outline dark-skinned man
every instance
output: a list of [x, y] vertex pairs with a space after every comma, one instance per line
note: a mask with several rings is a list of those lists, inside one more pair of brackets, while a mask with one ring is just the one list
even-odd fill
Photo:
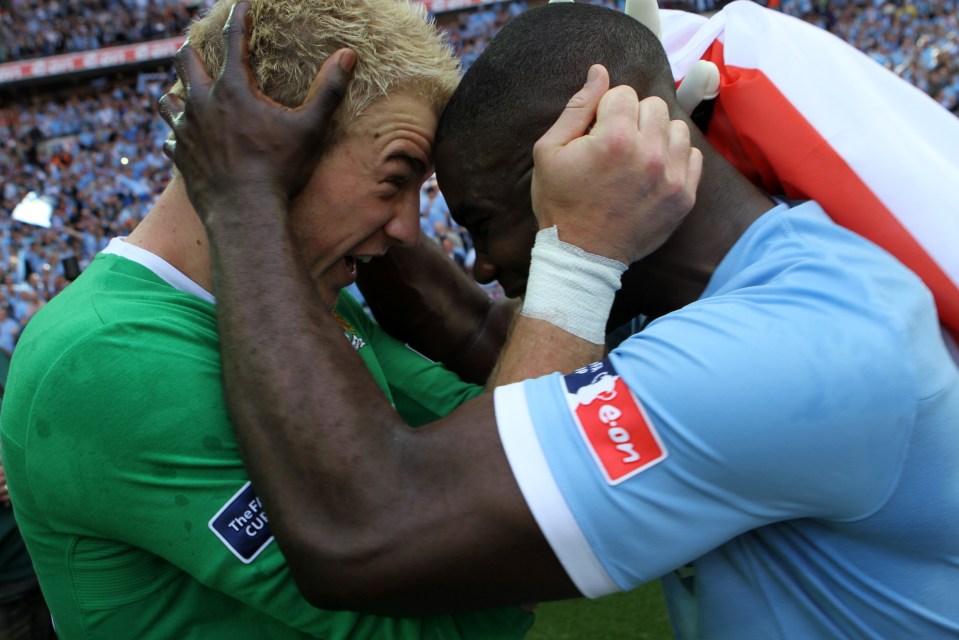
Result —
[[[166, 105], [177, 136], [176, 162], [207, 206], [197, 207], [213, 243], [228, 402], [249, 469], [302, 591], [317, 604], [394, 611], [428, 605], [451, 608], [610, 593], [662, 576], [678, 636], [712, 638], [951, 637], [959, 631], [952, 594], [959, 583], [959, 375], [944, 346], [931, 296], [916, 277], [879, 248], [831, 223], [816, 203], [776, 204], [724, 161], [694, 129], [689, 136], [705, 158], [694, 209], [664, 244], [697, 178], [696, 154], [683, 151], [684, 121], [662, 48], [650, 31], [614, 11], [565, 3], [529, 11], [509, 24], [475, 63], [445, 111], [436, 140], [437, 174], [452, 211], [494, 265], [507, 293], [525, 296], [488, 393], [417, 433], [407, 429], [385, 403], [371, 401], [370, 381], [314, 299], [289, 246], [283, 184], [224, 183], [231, 156], [209, 164], [182, 143], [208, 148], [252, 134], [243, 113], [259, 104], [253, 92], [236, 94], [226, 119], [204, 108], [205, 83], [186, 50], [182, 67], [195, 79], [184, 118], [175, 99]], [[608, 311], [625, 265], [636, 262], [620, 296], [654, 321], [606, 355], [602, 345]], [[249, 197], [262, 206], [243, 220], [204, 189], [211, 183], [229, 186], [222, 198]], [[219, 83], [243, 79], [242, 70], [228, 66]]]

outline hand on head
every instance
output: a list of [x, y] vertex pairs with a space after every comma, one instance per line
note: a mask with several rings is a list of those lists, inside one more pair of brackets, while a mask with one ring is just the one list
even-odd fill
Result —
[[211, 79], [197, 53], [186, 43], [175, 56], [175, 65], [186, 94], [185, 100], [170, 92], [160, 99], [160, 113], [173, 130], [176, 139], [167, 142], [164, 150], [184, 176], [191, 202], [204, 220], [212, 208], [212, 198], [231, 197], [241, 203], [252, 191], [290, 200], [305, 186], [324, 149], [332, 115], [343, 98], [356, 57], [352, 51], [345, 48], [334, 53], [318, 72], [302, 105], [292, 110], [274, 101], [260, 91], [249, 64], [248, 3], [240, 2], [235, 5], [223, 30], [223, 62], [215, 80]]
[[593, 65], [585, 86], [573, 96], [556, 122], [535, 144], [532, 189], [533, 207], [541, 229], [557, 225], [560, 239], [590, 252], [629, 264], [644, 257], [662, 245], [694, 205], [696, 191], [702, 170], [702, 152], [691, 146], [688, 126], [681, 120], [670, 120], [667, 105], [658, 96], [640, 100], [632, 88], [623, 85], [609, 90], [609, 74], [603, 66]]

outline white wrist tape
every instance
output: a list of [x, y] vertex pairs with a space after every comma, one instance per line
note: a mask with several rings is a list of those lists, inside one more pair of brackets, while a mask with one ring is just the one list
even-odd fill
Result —
[[522, 315], [546, 321], [570, 333], [595, 344], [604, 345], [606, 324], [616, 291], [621, 287], [620, 278], [628, 266], [618, 261], [589, 253], [578, 247], [559, 240], [557, 226], [538, 231], [534, 245]]

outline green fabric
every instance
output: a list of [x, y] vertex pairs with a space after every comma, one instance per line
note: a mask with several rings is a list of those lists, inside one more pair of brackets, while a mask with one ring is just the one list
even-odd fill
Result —
[[[144, 266], [114, 255], [100, 255], [74, 283], [49, 303], [27, 326], [14, 355], [0, 422], [4, 460], [19, 525], [62, 639], [284, 638], [521, 638], [533, 620], [515, 608], [455, 616], [403, 619], [316, 610], [301, 599], [275, 541], [244, 565], [212, 531], [208, 523], [247, 482], [222, 399], [215, 307], [169, 286]], [[378, 346], [386, 337], [379, 332], [367, 339], [362, 332], [370, 328], [347, 302], [340, 306], [355, 324], [356, 338]], [[435, 407], [437, 414], [476, 391], [459, 383], [452, 404]], [[376, 376], [403, 370], [402, 358], [391, 356]], [[419, 371], [423, 359], [408, 351], [411, 370]], [[369, 364], [373, 348], [359, 350]], [[398, 387], [402, 395], [416, 390]]]
[[[390, 336], [365, 313], [357, 301], [344, 291], [340, 297], [336, 311], [357, 333], [365, 344], [358, 352], [381, 388], [409, 425], [418, 426], [434, 421], [446, 415], [463, 403], [483, 393], [482, 387], [464, 382], [440, 364], [431, 361]], [[359, 345], [354, 339], [354, 347]]]

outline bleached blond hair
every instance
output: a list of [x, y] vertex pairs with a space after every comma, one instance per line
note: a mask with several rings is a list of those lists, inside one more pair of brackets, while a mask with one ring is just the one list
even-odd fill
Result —
[[[412, 4], [407, 0], [251, 0], [252, 32], [249, 46], [251, 67], [262, 92], [287, 107], [297, 107], [304, 101], [309, 87], [323, 63], [336, 50], [346, 47], [358, 54], [347, 95], [334, 117], [336, 128], [347, 125], [363, 113], [375, 101], [398, 91], [411, 90], [428, 99], [438, 116], [455, 89], [460, 77], [458, 61], [421, 4]], [[187, 28], [189, 44], [199, 55], [211, 76], [215, 77], [223, 58], [221, 35], [234, 0], [218, 0], [208, 13]], [[177, 81], [171, 91], [182, 97], [184, 93], [181, 82]]]

